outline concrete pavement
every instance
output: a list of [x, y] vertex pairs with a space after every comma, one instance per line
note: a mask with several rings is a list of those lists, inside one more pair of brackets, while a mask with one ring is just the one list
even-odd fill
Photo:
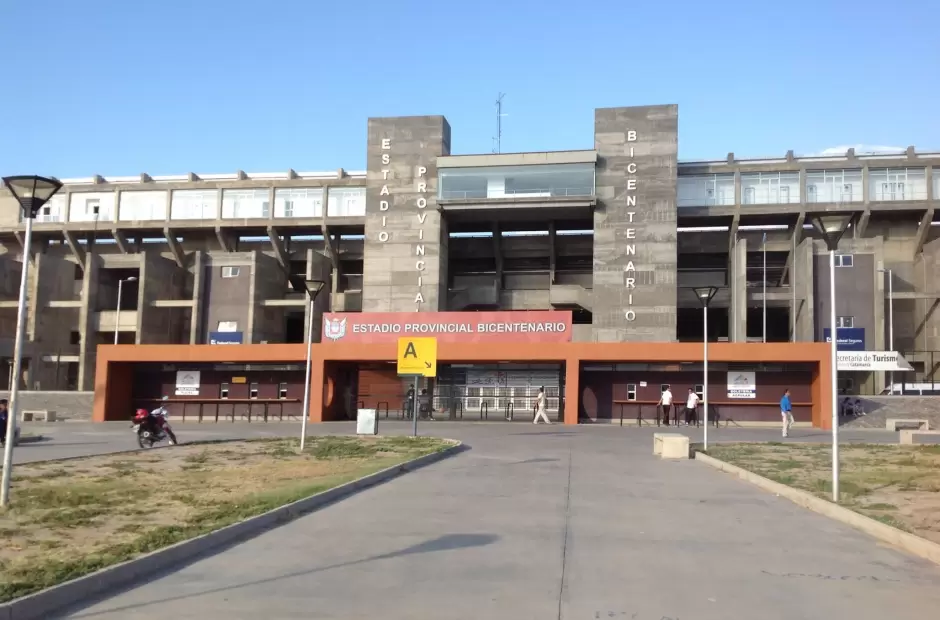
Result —
[[[440, 618], [693, 619], [698, 620], [828, 618], [844, 616], [855, 620], [930, 617], [940, 605], [940, 568], [881, 545], [867, 536], [693, 461], [663, 462], [652, 459], [651, 429], [574, 428], [441, 423], [431, 429], [464, 440], [471, 449], [453, 458], [372, 489], [227, 550], [66, 616], [70, 618], [130, 619], [167, 618]], [[757, 431], [738, 429], [737, 438]]]

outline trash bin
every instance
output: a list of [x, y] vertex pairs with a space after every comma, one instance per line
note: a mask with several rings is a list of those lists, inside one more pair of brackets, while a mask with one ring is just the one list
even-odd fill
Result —
[[357, 414], [357, 435], [377, 435], [378, 429], [378, 417], [375, 409], [358, 409]]

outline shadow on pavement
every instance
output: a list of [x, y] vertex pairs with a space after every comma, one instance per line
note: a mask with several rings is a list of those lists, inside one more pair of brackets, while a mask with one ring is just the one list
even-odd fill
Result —
[[[204, 595], [228, 591], [251, 586], [261, 585], [277, 581], [375, 561], [417, 554], [437, 552], [484, 546], [491, 544], [498, 540], [499, 536], [492, 534], [450, 534], [428, 540], [400, 550], [351, 561], [298, 571], [263, 579], [239, 583], [178, 596], [168, 596], [145, 602], [86, 613], [79, 613], [69, 616], [75, 618], [90, 618], [113, 613], [131, 610], [172, 601], [189, 599]], [[94, 601], [87, 602], [83, 607], [89, 606]], [[97, 600], [107, 600], [108, 596]], [[152, 576], [148, 581], [153, 582]], [[133, 589], [133, 585], [126, 589]]]

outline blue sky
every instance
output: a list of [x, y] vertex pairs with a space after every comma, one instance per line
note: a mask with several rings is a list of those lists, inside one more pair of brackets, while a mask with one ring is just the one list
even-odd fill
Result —
[[63, 177], [152, 173], [363, 169], [367, 117], [442, 113], [453, 126], [453, 153], [491, 152], [495, 130], [494, 99], [505, 91], [503, 152], [592, 148], [594, 107], [679, 103], [681, 159], [723, 158], [730, 150], [743, 157], [817, 152], [832, 146], [867, 144], [940, 149], [940, 3], [906, 0], [878, 4], [869, 0], [793, 0], [778, 3], [678, 0], [672, 2], [476, 0], [468, 3], [401, 0], [348, 2], [213, 0], [130, 2], [126, 0], [8, 0], [0, 13], [0, 55], [5, 77], [0, 92], [0, 174], [40, 173]]

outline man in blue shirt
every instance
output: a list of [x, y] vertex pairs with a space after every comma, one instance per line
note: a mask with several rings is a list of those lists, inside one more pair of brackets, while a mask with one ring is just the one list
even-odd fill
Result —
[[794, 421], [792, 413], [792, 409], [790, 395], [790, 391], [786, 389], [780, 401], [780, 406], [782, 418], [782, 437], [788, 437], [789, 428], [791, 427]]

